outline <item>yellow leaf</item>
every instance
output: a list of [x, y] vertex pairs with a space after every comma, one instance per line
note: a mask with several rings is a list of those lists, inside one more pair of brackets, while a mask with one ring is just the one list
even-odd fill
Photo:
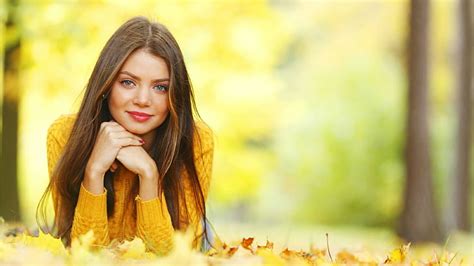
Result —
[[94, 234], [92, 230], [89, 230], [87, 233], [80, 236], [78, 238], [72, 239], [71, 248], [72, 250], [84, 248], [85, 249], [89, 249], [93, 244], [95, 239]]
[[38, 237], [28, 236], [30, 235], [23, 234], [18, 238], [18, 242], [21, 243], [25, 244], [27, 246], [34, 247], [42, 249], [45, 249], [51, 252], [56, 255], [64, 255], [67, 253], [65, 248], [63, 244], [60, 239], [54, 238], [52, 235], [48, 234], [44, 234], [44, 233], [40, 231]]
[[283, 266], [286, 265], [284, 260], [280, 257], [272, 252], [270, 249], [264, 248], [260, 248], [258, 249], [257, 250], [257, 255], [263, 258], [263, 261], [265, 265]]
[[142, 239], [136, 237], [131, 241], [125, 241], [117, 247], [118, 250], [121, 258], [124, 259], [149, 259], [157, 257], [154, 254], [150, 252], [146, 252], [146, 247]]
[[257, 250], [260, 249], [266, 249], [273, 250], [273, 246], [274, 246], [273, 242], [269, 242], [268, 239], [265, 246], [261, 246], [257, 245]]
[[325, 258], [326, 256], [326, 249], [319, 249], [315, 247], [312, 245], [311, 244], [310, 251], [313, 255], [314, 255], [319, 258]]
[[401, 263], [405, 262], [406, 257], [411, 243], [406, 244], [408, 245], [403, 245], [402, 247], [395, 249], [390, 253], [389, 257], [385, 260], [384, 264], [391, 263]]
[[14, 250], [10, 244], [5, 243], [1, 241], [0, 242], [0, 261], [4, 261], [8, 258], [7, 257], [12, 255]]
[[174, 235], [174, 241], [173, 250], [165, 257], [155, 260], [156, 264], [161, 265], [203, 265], [201, 266], [207, 265], [206, 257], [202, 254], [192, 248], [193, 232], [190, 230], [188, 230], [184, 233], [180, 231], [176, 231]]
[[343, 250], [344, 251], [340, 251], [336, 256], [336, 262], [339, 263], [350, 264], [354, 264], [359, 263], [359, 261], [356, 256], [355, 256], [351, 253], [347, 251]]
[[86, 234], [82, 235], [77, 238], [73, 239], [71, 245], [69, 258], [72, 265], [102, 265], [109, 261], [113, 258], [113, 254], [109, 251], [105, 249], [100, 246], [94, 245], [94, 240], [95, 240], [93, 231], [89, 230]]

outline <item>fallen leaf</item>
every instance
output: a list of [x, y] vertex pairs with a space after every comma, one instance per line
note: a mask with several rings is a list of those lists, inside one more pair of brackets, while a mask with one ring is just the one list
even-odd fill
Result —
[[255, 253], [252, 247], [251, 246], [253, 242], [254, 238], [252, 237], [248, 238], [243, 238], [241, 244], [241, 246], [245, 249], [249, 250], [252, 254], [256, 254]]
[[266, 245], [264, 246], [257, 245], [257, 252], [260, 249], [266, 249], [273, 250], [273, 246], [275, 245], [271, 242], [270, 243], [267, 239]]
[[405, 262], [406, 257], [411, 243], [406, 244], [408, 245], [402, 245], [402, 247], [398, 248], [395, 249], [390, 252], [390, 254], [384, 262], [384, 264], [391, 263], [401, 263]]

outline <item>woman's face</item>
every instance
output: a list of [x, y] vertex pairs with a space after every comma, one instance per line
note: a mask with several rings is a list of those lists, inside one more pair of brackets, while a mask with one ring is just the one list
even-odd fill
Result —
[[143, 138], [147, 141], [151, 141], [154, 135], [155, 129], [159, 127], [164, 121], [169, 113], [168, 96], [169, 78], [170, 78], [167, 65], [163, 58], [155, 56], [144, 50], [140, 49], [132, 53], [127, 59], [120, 70], [118, 76], [112, 86], [108, 100], [108, 106], [113, 119], [130, 132]]

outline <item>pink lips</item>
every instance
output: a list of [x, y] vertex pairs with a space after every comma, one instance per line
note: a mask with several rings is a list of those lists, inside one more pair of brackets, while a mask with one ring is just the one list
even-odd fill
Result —
[[144, 122], [151, 118], [152, 116], [152, 115], [145, 113], [140, 112], [128, 111], [127, 113], [135, 120], [139, 122]]

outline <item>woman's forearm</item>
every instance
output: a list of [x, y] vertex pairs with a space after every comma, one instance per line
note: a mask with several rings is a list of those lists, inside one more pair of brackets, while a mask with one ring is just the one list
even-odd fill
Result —
[[95, 195], [98, 195], [104, 193], [104, 174], [98, 173], [100, 172], [95, 172], [92, 170], [86, 167], [86, 169], [83, 181], [83, 185], [86, 190], [91, 193]]
[[139, 188], [139, 195], [142, 200], [147, 201], [145, 200], [150, 200], [158, 197], [158, 181], [159, 183], [158, 172], [156, 166], [155, 167], [151, 167], [145, 171], [139, 174], [140, 185]]

